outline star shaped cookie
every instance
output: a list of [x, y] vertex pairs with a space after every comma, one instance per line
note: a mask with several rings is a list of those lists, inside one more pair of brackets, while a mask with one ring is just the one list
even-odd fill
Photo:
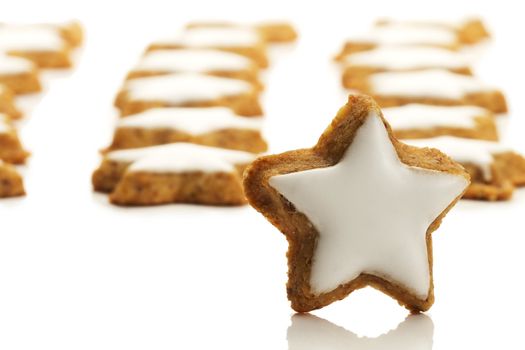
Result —
[[289, 243], [287, 292], [293, 309], [299, 312], [306, 312], [323, 307], [346, 296], [356, 289], [371, 286], [394, 298], [402, 305], [414, 312], [427, 310], [433, 304], [432, 255], [431, 233], [437, 229], [445, 215], [460, 198], [469, 184], [469, 176], [463, 168], [438, 150], [408, 146], [395, 139], [377, 104], [369, 96], [350, 96], [348, 102], [340, 111], [313, 148], [297, 150], [259, 158], [246, 169], [243, 186], [249, 203], [285, 234]]

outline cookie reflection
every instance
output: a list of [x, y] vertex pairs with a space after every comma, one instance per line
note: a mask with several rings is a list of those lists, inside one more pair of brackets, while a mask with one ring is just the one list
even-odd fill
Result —
[[287, 338], [289, 350], [370, 350], [431, 350], [433, 342], [433, 322], [427, 315], [410, 315], [404, 321], [399, 324], [397, 328], [375, 338], [361, 337], [343, 328], [325, 320], [308, 314], [297, 314], [292, 317], [292, 323], [288, 330]]

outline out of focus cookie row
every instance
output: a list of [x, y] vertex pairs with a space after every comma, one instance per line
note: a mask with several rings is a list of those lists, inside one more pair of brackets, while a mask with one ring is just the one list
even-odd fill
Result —
[[25, 194], [22, 178], [13, 164], [24, 164], [29, 154], [23, 147], [18, 135], [16, 121], [23, 117], [23, 113], [17, 105], [17, 96], [34, 93], [42, 91], [42, 85], [40, 72], [44, 69], [60, 69], [72, 67], [72, 51], [82, 44], [83, 34], [80, 24], [76, 22], [67, 23], [20, 24], [0, 23], [0, 197], [6, 197], [19, 196]]
[[368, 33], [350, 38], [344, 44], [336, 59], [342, 67], [342, 83], [345, 88], [370, 95], [383, 107], [383, 111], [396, 136], [412, 146], [438, 148], [466, 167], [472, 177], [472, 183], [463, 198], [487, 200], [510, 200], [515, 187], [525, 185], [525, 158], [501, 143], [496, 121], [499, 115], [507, 112], [507, 104], [503, 93], [497, 88], [474, 76], [469, 50], [487, 41], [491, 35], [480, 19], [468, 19], [454, 22], [379, 20]]
[[91, 177], [95, 191], [109, 193], [110, 202], [120, 205], [152, 205], [178, 202], [214, 205], [240, 205], [246, 203], [241, 184], [243, 168], [254, 159], [257, 154], [266, 151], [267, 145], [261, 134], [263, 110], [260, 103], [260, 95], [264, 88], [259, 72], [269, 65], [268, 45], [293, 42], [298, 35], [289, 24], [271, 23], [252, 25], [201, 22], [188, 24], [180, 33], [156, 40], [150, 44], [136, 66], [131, 69], [115, 100], [120, 116], [111, 143], [103, 152], [103, 161]]

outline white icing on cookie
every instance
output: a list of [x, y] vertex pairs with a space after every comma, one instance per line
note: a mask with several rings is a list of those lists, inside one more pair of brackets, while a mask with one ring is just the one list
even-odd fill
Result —
[[377, 68], [388, 70], [410, 70], [434, 68], [443, 68], [454, 69], [468, 67], [468, 63], [465, 56], [453, 51], [436, 47], [414, 46], [387, 46], [385, 47], [380, 47], [368, 51], [358, 52], [347, 55], [344, 59], [344, 64]]
[[485, 180], [489, 182], [492, 178], [491, 164], [494, 162], [494, 155], [512, 151], [509, 147], [500, 143], [488, 141], [468, 139], [450, 136], [443, 136], [439, 137], [426, 139], [402, 140], [406, 144], [418, 147], [425, 147], [436, 148], [449, 156], [455, 161], [464, 164], [472, 164], [480, 169]]
[[274, 176], [269, 179], [270, 185], [285, 196], [298, 210], [306, 215], [320, 233], [313, 259], [310, 281], [312, 291], [319, 294], [333, 290], [342, 284], [350, 282], [363, 273], [369, 273], [400, 284], [421, 298], [427, 298], [430, 286], [429, 265], [426, 242], [426, 231], [430, 225], [468, 185], [468, 181], [463, 177], [437, 171], [407, 166], [399, 160], [395, 149], [379, 116], [372, 112], [358, 130], [353, 141], [339, 162], [333, 166]]
[[130, 99], [145, 101], [166, 101], [170, 103], [177, 104], [188, 102], [209, 101], [228, 96], [234, 96], [249, 93], [253, 90], [252, 85], [245, 81], [234, 79], [189, 73], [183, 73], [179, 74], [174, 74], [141, 78], [130, 80], [125, 83], [124, 88], [129, 94]]
[[427, 97], [441, 99], [448, 99], [457, 100], [462, 99], [466, 94], [493, 91], [496, 89], [482, 82], [474, 77], [453, 73], [446, 70], [432, 69], [412, 72], [385, 72], [372, 74], [369, 78], [370, 89], [374, 94], [386, 96], [407, 97]]
[[135, 172], [139, 171], [159, 173], [204, 172], [208, 173], [213, 172], [231, 172], [235, 170], [234, 165], [249, 164], [257, 155], [247, 152], [211, 147], [187, 143], [174, 143], [171, 144], [132, 149], [121, 150], [110, 152], [106, 155], [107, 159], [118, 162], [132, 163], [127, 171]]
[[438, 21], [434, 18], [422, 19], [420, 18], [416, 19], [412, 18], [404, 19], [388, 19], [385, 21], [377, 24], [377, 26], [394, 26], [399, 27], [403, 26], [415, 29], [422, 28], [430, 28], [443, 27], [456, 30], [462, 27], [472, 21], [476, 21], [476, 18], [471, 18], [468, 17], [464, 18], [458, 18], [446, 19], [440, 18]]
[[142, 58], [134, 70], [139, 71], [189, 72], [200, 73], [215, 71], [236, 71], [249, 69], [253, 66], [253, 62], [244, 56], [233, 53], [223, 51], [202, 49], [183, 49], [181, 50], [156, 50], [146, 53]]
[[29, 60], [19, 57], [5, 55], [0, 53], [0, 75], [11, 75], [29, 73], [34, 70], [34, 64]]
[[447, 28], [437, 27], [415, 27], [404, 25], [390, 24], [392, 25], [382, 25], [374, 28], [368, 33], [358, 36], [350, 38], [349, 41], [356, 42], [370, 43], [376, 45], [390, 46], [401, 45], [425, 45], [452, 46], [457, 44], [457, 38], [455, 32]]
[[409, 104], [404, 106], [385, 108], [382, 109], [384, 116], [394, 130], [419, 129], [428, 129], [438, 127], [453, 127], [458, 128], [471, 129], [476, 127], [476, 118], [489, 115], [491, 113], [482, 108], [474, 106], [437, 106], [421, 104]]
[[155, 42], [155, 44], [160, 44], [175, 45], [193, 48], [206, 48], [239, 47], [251, 47], [259, 45], [261, 43], [261, 39], [259, 35], [254, 29], [233, 27], [215, 27], [211, 28], [203, 27], [196, 27], [194, 28], [190, 28], [177, 35], [160, 39]]
[[59, 33], [55, 29], [42, 27], [18, 26], [0, 26], [0, 51], [28, 51], [32, 52], [49, 51], [61, 51], [64, 47], [64, 42]]
[[52, 22], [46, 22], [42, 23], [42, 22], [37, 23], [24, 21], [18, 21], [15, 23], [0, 23], [0, 28], [6, 28], [20, 30], [39, 30], [43, 29], [46, 30], [52, 30], [58, 32], [63, 28], [71, 25], [77, 23], [73, 20], [60, 18]]
[[147, 110], [141, 113], [129, 116], [119, 119], [117, 126], [119, 128], [136, 128], [151, 129], [168, 128], [183, 131], [195, 135], [219, 130], [230, 129], [237, 129], [260, 130], [262, 126], [262, 118], [248, 118], [235, 115], [230, 109], [222, 107], [196, 108], [181, 108], [173, 107], [171, 108], [156, 108]]

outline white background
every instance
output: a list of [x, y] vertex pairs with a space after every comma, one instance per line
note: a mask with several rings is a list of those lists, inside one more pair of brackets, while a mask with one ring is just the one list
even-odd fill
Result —
[[[274, 53], [274, 62], [266, 77], [267, 89], [263, 101], [267, 117], [265, 132], [273, 152], [312, 145], [346, 98], [340, 86], [338, 72], [331, 59], [346, 36], [365, 31], [376, 18], [388, 16], [454, 18], [473, 13], [484, 17], [495, 37], [477, 64], [479, 76], [506, 91], [512, 113], [504, 120], [506, 141], [525, 154], [525, 125], [523, 25], [522, 11], [502, 1], [489, 3], [449, 1], [422, 2], [324, 1], [313, 4], [276, 1], [165, 1], [119, 2], [99, 1], [1, 1], [0, 21], [42, 21], [75, 17], [85, 25], [87, 40], [73, 72], [48, 75], [46, 90], [21, 127], [21, 137], [33, 154], [23, 171], [28, 195], [24, 198], [0, 201], [0, 349], [295, 349], [431, 349], [478, 349], [524, 349], [522, 330], [525, 307], [523, 271], [525, 264], [525, 190], [517, 191], [513, 201], [504, 203], [461, 202], [446, 218], [441, 228], [434, 235], [435, 283], [436, 303], [423, 319], [426, 331], [418, 332], [416, 327], [401, 338], [395, 331], [372, 342], [356, 336], [377, 337], [397, 327], [408, 313], [387, 297], [368, 288], [313, 314], [325, 319], [324, 326], [302, 328], [301, 324], [316, 324], [310, 317], [295, 325], [288, 344], [287, 333], [293, 313], [286, 298], [286, 242], [283, 236], [251, 208], [213, 208], [178, 205], [139, 209], [119, 208], [108, 204], [106, 196], [92, 193], [89, 176], [100, 160], [97, 150], [108, 144], [116, 116], [111, 103], [123, 77], [148, 42], [159, 35], [177, 31], [186, 21], [198, 19], [226, 19], [247, 21], [274, 18], [291, 20], [301, 33], [297, 44]], [[320, 342], [300, 345], [296, 334], [317, 338]]]

